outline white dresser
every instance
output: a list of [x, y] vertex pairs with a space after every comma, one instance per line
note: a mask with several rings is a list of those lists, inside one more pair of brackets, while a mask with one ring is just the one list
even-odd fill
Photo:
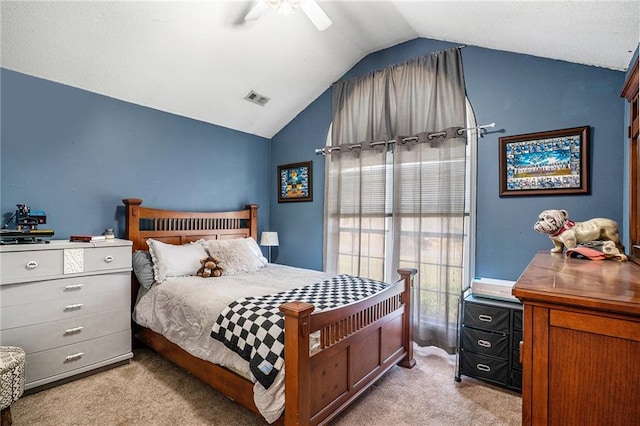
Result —
[[26, 390], [34, 388], [96, 369], [129, 360], [132, 356], [131, 343], [131, 241], [116, 239], [108, 242], [86, 243], [55, 241], [45, 244], [0, 245], [0, 345], [22, 347], [26, 353]]

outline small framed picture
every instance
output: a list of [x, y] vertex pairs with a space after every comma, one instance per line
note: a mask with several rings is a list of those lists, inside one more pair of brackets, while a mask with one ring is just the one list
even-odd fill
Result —
[[585, 194], [589, 192], [588, 160], [589, 126], [504, 137], [499, 138], [500, 196], [526, 195]]
[[278, 166], [278, 202], [312, 201], [312, 161], [303, 162], [283, 165]]

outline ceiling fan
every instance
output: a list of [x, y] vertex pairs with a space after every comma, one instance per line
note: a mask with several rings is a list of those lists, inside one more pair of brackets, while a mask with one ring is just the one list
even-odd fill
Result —
[[332, 22], [315, 0], [259, 0], [243, 19], [248, 20], [257, 20], [269, 7], [277, 9], [278, 13], [283, 14], [293, 14], [298, 7], [303, 11], [320, 32], [332, 25]]

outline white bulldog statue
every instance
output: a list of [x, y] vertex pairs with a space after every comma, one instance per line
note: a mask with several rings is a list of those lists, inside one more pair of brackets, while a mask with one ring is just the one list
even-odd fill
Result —
[[564, 248], [575, 248], [578, 244], [591, 241], [602, 240], [612, 241], [619, 250], [624, 254], [624, 247], [620, 242], [620, 240], [617, 223], [611, 219], [601, 218], [595, 218], [582, 222], [574, 222], [569, 219], [567, 210], [544, 210], [539, 214], [538, 219], [534, 226], [535, 230], [541, 233], [547, 234], [554, 244], [554, 248], [550, 250], [553, 253], [561, 253]]

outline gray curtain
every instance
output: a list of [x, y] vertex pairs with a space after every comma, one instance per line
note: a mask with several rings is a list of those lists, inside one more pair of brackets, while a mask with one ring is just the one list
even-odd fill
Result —
[[422, 346], [438, 346], [453, 354], [456, 348], [458, 301], [462, 287], [464, 253], [466, 138], [456, 131], [465, 126], [466, 111], [465, 89], [460, 52], [456, 49], [416, 59], [416, 66], [409, 70], [405, 67], [393, 70], [392, 77], [395, 99], [412, 99], [409, 103], [398, 102], [395, 109], [398, 132], [419, 136], [416, 140], [395, 144], [393, 156], [393, 264], [402, 267], [414, 267], [420, 271], [414, 285], [414, 340]]
[[374, 146], [364, 142], [358, 146], [343, 146], [333, 155], [328, 155], [325, 161], [325, 228], [324, 267], [326, 271], [346, 273], [385, 281], [387, 273], [385, 262], [387, 229], [387, 211], [391, 208], [386, 205], [387, 193], [387, 143], [389, 132], [389, 115], [385, 104], [387, 84], [387, 71], [381, 70], [337, 84], [333, 87], [334, 120], [332, 127], [332, 144], [338, 146], [343, 143], [382, 141]]
[[414, 267], [419, 270], [414, 289], [414, 337], [419, 344], [440, 346], [452, 353], [455, 349], [455, 333], [457, 313], [457, 298], [462, 288], [465, 184], [465, 138], [457, 131], [465, 127], [465, 89], [460, 49], [454, 48], [424, 56], [358, 77], [337, 83], [333, 87], [333, 118], [331, 147], [326, 160], [325, 205], [325, 269], [331, 272], [348, 273], [393, 281], [397, 267]]

